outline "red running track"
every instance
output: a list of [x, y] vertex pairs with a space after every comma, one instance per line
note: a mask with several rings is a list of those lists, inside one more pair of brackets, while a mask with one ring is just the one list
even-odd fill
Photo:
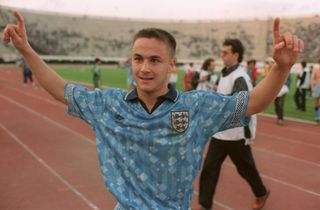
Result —
[[[18, 209], [29, 210], [66, 210], [75, 209], [79, 210], [100, 209], [112, 210], [116, 202], [112, 195], [105, 188], [98, 164], [93, 131], [89, 126], [77, 118], [69, 117], [66, 113], [66, 106], [57, 102], [42, 89], [31, 85], [23, 88], [22, 83], [21, 72], [15, 67], [0, 68], [1, 75], [0, 82], [0, 201], [0, 210], [14, 210]], [[271, 195], [264, 209], [272, 210], [320, 210], [320, 127], [313, 124], [303, 123], [286, 120], [284, 126], [276, 126], [274, 118], [259, 115], [257, 137], [253, 146], [253, 151], [258, 168], [265, 183], [271, 190]], [[237, 173], [231, 161], [227, 160], [223, 165], [222, 172], [218, 185], [214, 206], [214, 210], [249, 210], [254, 198], [250, 188]], [[195, 182], [195, 189], [191, 208], [198, 207], [197, 201], [198, 189], [198, 177]]]

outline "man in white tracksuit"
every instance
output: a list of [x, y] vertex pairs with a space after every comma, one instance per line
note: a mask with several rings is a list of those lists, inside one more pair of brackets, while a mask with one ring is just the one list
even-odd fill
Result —
[[[256, 198], [252, 206], [254, 210], [260, 209], [264, 206], [269, 194], [269, 190], [267, 190], [263, 183], [255, 164], [250, 145], [250, 140], [254, 139], [256, 127], [256, 116], [254, 115], [251, 120], [251, 124], [246, 127], [241, 127], [229, 129], [215, 134], [210, 142], [209, 148], [204, 163], [200, 178], [199, 202], [203, 209], [212, 209], [212, 202], [219, 176], [221, 167], [223, 162], [228, 155], [236, 167], [238, 172], [247, 182], [250, 186]], [[231, 95], [236, 92], [243, 91], [252, 90], [252, 84], [248, 75], [244, 68], [240, 64], [243, 58], [244, 48], [239, 39], [225, 39], [221, 52], [221, 57], [224, 63], [225, 67], [222, 71], [222, 75], [219, 82], [217, 92], [226, 95]]]

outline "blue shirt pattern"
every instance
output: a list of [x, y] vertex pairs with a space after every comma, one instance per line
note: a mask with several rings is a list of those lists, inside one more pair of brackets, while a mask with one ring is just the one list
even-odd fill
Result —
[[[214, 92], [204, 91], [194, 91], [183, 93], [179, 93], [174, 101], [166, 100], [150, 114], [146, 111], [138, 101], [133, 102], [125, 100], [127, 92], [120, 89], [110, 89], [90, 91], [85, 87], [67, 84], [65, 88], [65, 100], [68, 105], [68, 113], [81, 118], [91, 125], [95, 131], [97, 148], [101, 170], [108, 190], [114, 195], [118, 202], [116, 210], [185, 210], [189, 209], [193, 191], [193, 182], [200, 169], [204, 147], [208, 140], [214, 133], [237, 126], [247, 125], [250, 119], [245, 116], [248, 101], [249, 93], [244, 91], [231, 96], [222, 96]], [[183, 117], [178, 118], [182, 112]]]

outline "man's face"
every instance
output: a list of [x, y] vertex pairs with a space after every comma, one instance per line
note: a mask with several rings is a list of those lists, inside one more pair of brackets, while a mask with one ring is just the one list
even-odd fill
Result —
[[132, 49], [132, 64], [133, 76], [135, 81], [137, 85], [138, 94], [152, 94], [157, 97], [164, 94], [168, 91], [167, 85], [168, 85], [169, 78], [175, 64], [175, 59], [170, 57], [169, 51], [167, 46], [164, 42], [154, 38], [138, 38], [134, 43]]
[[247, 66], [248, 69], [253, 70], [254, 70], [255, 66], [254, 63], [249, 63]]
[[215, 64], [214, 61], [211, 61], [209, 65], [208, 66], [208, 70], [209, 72], [213, 72], [215, 68]]
[[233, 53], [232, 50], [232, 46], [226, 46], [226, 45], [222, 47], [221, 52], [221, 59], [222, 59], [224, 64], [226, 67], [230, 67], [236, 65], [238, 62], [238, 58], [239, 54], [237, 53]]

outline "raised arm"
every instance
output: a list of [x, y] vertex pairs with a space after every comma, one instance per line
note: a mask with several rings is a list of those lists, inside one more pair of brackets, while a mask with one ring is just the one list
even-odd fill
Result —
[[279, 26], [280, 22], [279, 18], [275, 18], [273, 26], [273, 37], [274, 41], [273, 48], [273, 59], [275, 60], [275, 64], [272, 67], [270, 72], [267, 77], [260, 82], [253, 90], [251, 93], [246, 115], [249, 116], [256, 113], [263, 111], [276, 97], [287, 78], [291, 68], [297, 61], [299, 54], [303, 51], [304, 45], [303, 41], [296, 36], [290, 33], [291, 32], [286, 32], [280, 35], [279, 30]]
[[44, 87], [53, 97], [62, 102], [65, 103], [64, 98], [64, 88], [66, 81], [61, 78], [54, 70], [49, 67], [31, 47], [28, 42], [24, 20], [20, 13], [14, 10], [14, 15], [17, 21], [17, 25], [13, 24], [7, 24], [4, 30], [2, 39], [4, 44], [8, 44], [11, 41], [14, 47], [20, 52], [24, 59], [27, 63], [38, 80], [42, 87]]

